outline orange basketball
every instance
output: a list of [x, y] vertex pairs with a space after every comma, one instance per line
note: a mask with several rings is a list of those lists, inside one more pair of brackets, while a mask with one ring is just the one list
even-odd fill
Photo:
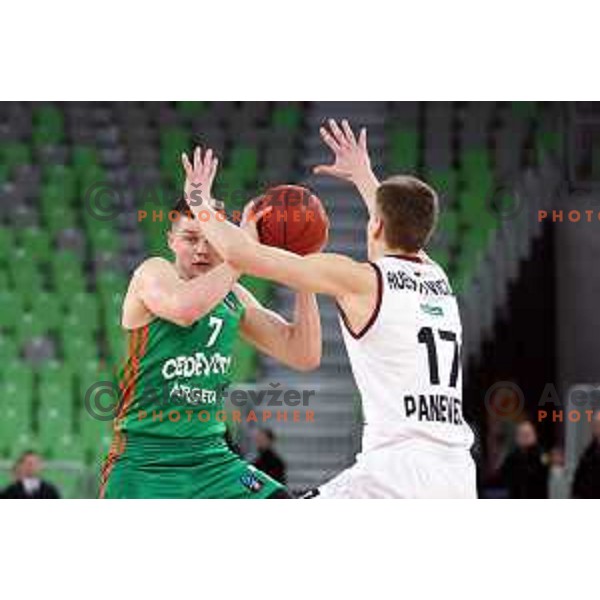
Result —
[[257, 210], [261, 210], [269, 206], [273, 208], [257, 222], [260, 241], [265, 244], [282, 248], [300, 255], [310, 254], [321, 250], [328, 240], [329, 222], [327, 215], [319, 198], [306, 188], [294, 185], [281, 185], [269, 189], [257, 201]]

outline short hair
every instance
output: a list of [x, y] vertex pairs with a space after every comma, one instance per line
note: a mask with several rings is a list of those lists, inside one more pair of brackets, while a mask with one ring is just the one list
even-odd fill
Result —
[[15, 462], [14, 467], [17, 467], [21, 465], [26, 458], [33, 455], [34, 456], [40, 456], [39, 453], [34, 450], [30, 449], [26, 450], [20, 454]]
[[436, 225], [439, 211], [438, 198], [434, 190], [427, 184], [413, 176], [394, 176], [381, 183], [376, 192], [376, 204], [383, 222], [385, 242], [391, 248], [400, 248], [409, 252], [415, 252], [421, 249], [427, 244], [433, 233]]
[[276, 438], [275, 434], [272, 429], [268, 428], [261, 428], [258, 430], [265, 434], [271, 443], [275, 443]]
[[170, 219], [171, 221], [171, 229], [175, 227], [181, 217], [184, 216], [188, 218], [194, 219], [195, 217], [188, 203], [183, 196], [178, 198], [176, 203], [171, 210], [169, 214], [171, 214], [174, 212], [178, 213], [177, 218]]

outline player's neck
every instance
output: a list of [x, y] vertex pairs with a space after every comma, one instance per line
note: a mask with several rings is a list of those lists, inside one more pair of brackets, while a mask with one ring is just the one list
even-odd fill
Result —
[[375, 248], [370, 259], [372, 260], [376, 260], [385, 256], [393, 256], [401, 258], [405, 258], [409, 260], [416, 260], [420, 259], [421, 255], [420, 251], [413, 252], [402, 248], [391, 248], [387, 246], [382, 246], [378, 248]]

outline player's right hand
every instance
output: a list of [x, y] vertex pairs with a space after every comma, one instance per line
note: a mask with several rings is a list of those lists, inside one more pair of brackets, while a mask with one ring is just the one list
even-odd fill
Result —
[[353, 182], [365, 174], [371, 172], [371, 165], [367, 147], [367, 136], [366, 127], [361, 129], [357, 140], [346, 119], [342, 120], [340, 127], [334, 119], [329, 119], [328, 124], [329, 128], [322, 126], [319, 131], [324, 142], [332, 151], [334, 155], [334, 162], [329, 165], [318, 165], [313, 168], [313, 173], [326, 175]]

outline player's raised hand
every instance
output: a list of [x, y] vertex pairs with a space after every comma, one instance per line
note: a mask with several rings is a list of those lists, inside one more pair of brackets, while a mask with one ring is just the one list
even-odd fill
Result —
[[322, 126], [320, 132], [323, 141], [332, 151], [334, 155], [334, 162], [329, 165], [319, 165], [314, 167], [313, 173], [327, 175], [348, 181], [354, 182], [366, 173], [371, 173], [371, 166], [367, 146], [367, 132], [365, 127], [361, 129], [357, 139], [346, 119], [342, 120], [340, 127], [334, 119], [329, 119], [328, 127]]
[[210, 201], [212, 198], [212, 187], [218, 166], [218, 159], [213, 153], [212, 149], [208, 148], [203, 152], [199, 146], [195, 148], [193, 155], [193, 165], [190, 161], [186, 153], [182, 153], [182, 164], [185, 172], [186, 178], [184, 189], [185, 197], [188, 203], [192, 208], [201, 204], [202, 200]]

